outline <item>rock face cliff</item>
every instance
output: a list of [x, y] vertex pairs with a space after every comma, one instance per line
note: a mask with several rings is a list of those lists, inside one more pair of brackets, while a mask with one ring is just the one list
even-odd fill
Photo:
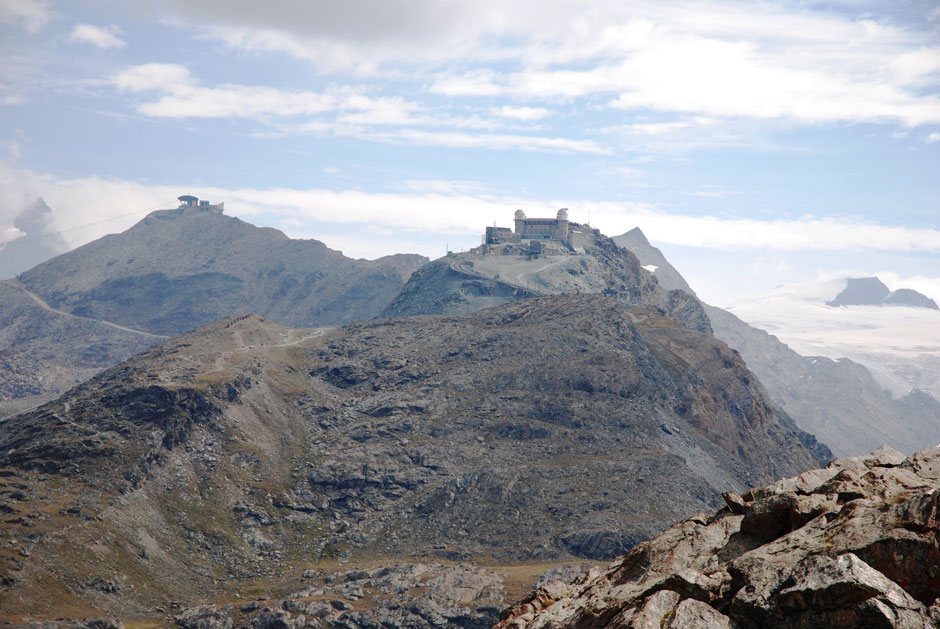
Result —
[[151, 348], [35, 411], [0, 422], [0, 507], [5, 515], [0, 546], [0, 609], [32, 615], [88, 615], [95, 609], [132, 618], [150, 618], [175, 600], [195, 603], [243, 592], [251, 582], [309, 568], [330, 557], [396, 561], [409, 557], [503, 563], [613, 557], [688, 513], [717, 507], [722, 491], [741, 491], [812, 467], [829, 452], [775, 411], [737, 354], [712, 338], [645, 309], [627, 310], [613, 298], [574, 295], [521, 301], [464, 316], [431, 316], [364, 322], [337, 329], [290, 330], [253, 316], [223, 320]]
[[881, 449], [866, 457], [833, 460], [827, 467], [741, 494], [725, 493], [726, 507], [713, 515], [700, 514], [675, 525], [649, 542], [643, 543], [605, 569], [596, 569], [576, 584], [548, 583], [505, 613], [497, 629], [576, 627], [646, 628], [733, 627], [906, 627], [922, 629], [940, 626], [940, 447], [934, 447], [907, 457], [892, 449]]

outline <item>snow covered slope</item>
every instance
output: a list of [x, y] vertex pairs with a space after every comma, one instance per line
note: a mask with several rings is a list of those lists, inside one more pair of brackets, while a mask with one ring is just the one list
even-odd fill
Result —
[[940, 311], [929, 307], [893, 305], [889, 299], [877, 305], [852, 305], [830, 306], [826, 302], [833, 302], [851, 286], [851, 280], [847, 279], [783, 286], [763, 294], [734, 303], [727, 309], [743, 320], [776, 336], [796, 351], [807, 356], [847, 357], [868, 367], [884, 386], [897, 395], [904, 395], [913, 388], [921, 388], [940, 400]]

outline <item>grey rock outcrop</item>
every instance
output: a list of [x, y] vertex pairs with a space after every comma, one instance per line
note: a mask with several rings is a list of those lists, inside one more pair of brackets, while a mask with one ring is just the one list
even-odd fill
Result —
[[434, 563], [402, 564], [366, 570], [356, 569], [326, 577], [319, 583], [294, 592], [284, 598], [267, 600], [237, 609], [203, 605], [187, 610], [175, 620], [184, 629], [231, 629], [234, 618], [243, 626], [259, 629], [288, 629], [304, 627], [328, 627], [332, 629], [369, 629], [380, 627], [388, 629], [435, 629], [442, 628], [487, 629], [495, 623], [504, 604], [503, 580], [492, 570], [466, 565], [445, 565]]
[[681, 522], [612, 563], [606, 570], [596, 569], [580, 582], [565, 586], [543, 587], [504, 613], [497, 629], [564, 627], [752, 627], [935, 627], [940, 619], [940, 446], [907, 457], [886, 447], [866, 457], [833, 460], [827, 467], [741, 494], [727, 494], [727, 507], [709, 517], [702, 514]]
[[940, 309], [935, 301], [919, 292], [912, 289], [901, 288], [891, 292], [883, 301], [884, 305], [913, 307], [926, 308], [936, 310]]
[[880, 305], [891, 292], [877, 277], [864, 277], [862, 278], [849, 278], [844, 289], [830, 301], [826, 302], [828, 306], [867, 305]]
[[632, 252], [644, 266], [656, 267], [652, 272], [660, 284], [664, 288], [668, 290], [682, 290], [691, 295], [695, 295], [694, 291], [681, 274], [676, 270], [657, 247], [653, 247], [639, 227], [613, 238], [614, 242], [620, 246]]

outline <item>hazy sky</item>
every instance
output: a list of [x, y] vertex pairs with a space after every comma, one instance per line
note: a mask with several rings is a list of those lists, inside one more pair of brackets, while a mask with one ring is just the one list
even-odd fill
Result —
[[517, 207], [536, 217], [568, 206], [573, 221], [588, 222], [613, 236], [639, 225], [707, 301], [720, 304], [775, 285], [837, 274], [891, 272], [898, 282], [910, 279], [940, 300], [940, 4], [937, 0], [716, 2], [497, 0], [218, 0], [108, 1], [0, 0], [0, 242], [18, 236], [11, 218], [30, 199], [43, 195], [72, 246], [128, 227], [155, 207], [172, 207], [180, 193], [226, 203], [226, 213], [300, 237], [316, 238], [357, 258], [416, 251], [433, 257], [478, 244], [485, 224], [509, 225]]

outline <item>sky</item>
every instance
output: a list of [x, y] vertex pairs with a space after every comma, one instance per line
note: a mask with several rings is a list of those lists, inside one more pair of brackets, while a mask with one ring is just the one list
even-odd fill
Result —
[[566, 206], [572, 221], [591, 224], [612, 237], [639, 226], [706, 301], [720, 306], [775, 286], [843, 275], [884, 274], [900, 285], [909, 280], [940, 301], [940, 0], [729, 1], [429, 0], [139, 0], [0, 0], [0, 243], [22, 236], [13, 225], [15, 215], [38, 196], [44, 198], [72, 247], [129, 227], [153, 209], [175, 207], [181, 193], [223, 203], [227, 214], [301, 238], [315, 238], [356, 258], [412, 251], [432, 257], [477, 246], [485, 225], [510, 226], [514, 210], [550, 217]]

